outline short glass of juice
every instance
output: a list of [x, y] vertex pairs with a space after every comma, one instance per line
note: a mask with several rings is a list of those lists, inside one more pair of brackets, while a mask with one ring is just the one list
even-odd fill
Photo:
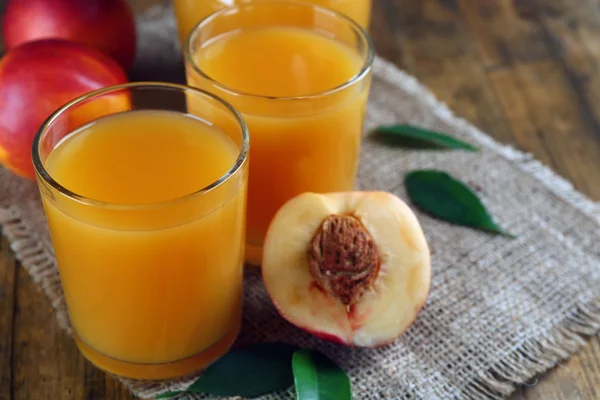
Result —
[[270, 222], [279, 208], [288, 200], [303, 192], [335, 192], [352, 190], [354, 186], [371, 78], [373, 50], [370, 38], [364, 29], [351, 19], [337, 12], [307, 3], [290, 1], [263, 1], [243, 4], [217, 11], [198, 24], [191, 34], [184, 50], [188, 84], [205, 90], [225, 99], [241, 112], [248, 125], [252, 139], [249, 179], [246, 248], [246, 262], [257, 265], [261, 263], [262, 245]]
[[[247, 176], [248, 130], [240, 114], [224, 101], [210, 94], [182, 85], [155, 83], [133, 83], [103, 89], [84, 95], [59, 109], [43, 124], [34, 141], [33, 159], [75, 340], [83, 355], [96, 366], [115, 375], [139, 379], [159, 379], [183, 376], [201, 370], [227, 352], [237, 336], [241, 321]], [[193, 110], [187, 105], [192, 102], [196, 105]]]
[[[184, 44], [188, 35], [196, 24], [214, 12], [228, 6], [262, 0], [174, 0], [173, 4], [181, 43]], [[353, 19], [364, 28], [368, 29], [370, 24], [372, 0], [303, 0], [308, 2], [338, 11]]]

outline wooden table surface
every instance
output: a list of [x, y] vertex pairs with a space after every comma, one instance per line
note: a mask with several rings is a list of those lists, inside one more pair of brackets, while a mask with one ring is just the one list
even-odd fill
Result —
[[[533, 154], [594, 199], [600, 199], [600, 2], [596, 0], [374, 0], [372, 32], [377, 51], [418, 78], [455, 112], [501, 141]], [[79, 353], [72, 339], [57, 326], [50, 303], [31, 282], [27, 272], [18, 264], [5, 239], [0, 244], [0, 400], [63, 400], [98, 399], [117, 400], [134, 399], [124, 387], [89, 364]], [[600, 399], [600, 342], [597, 337], [589, 340], [577, 355], [517, 391], [510, 400]], [[142, 9], [161, 0], [130, 0], [136, 9]], [[0, 0], [1, 9], [7, 0]]]

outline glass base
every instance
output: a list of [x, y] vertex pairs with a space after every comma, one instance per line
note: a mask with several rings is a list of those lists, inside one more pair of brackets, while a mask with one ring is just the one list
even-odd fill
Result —
[[262, 263], [262, 256], [263, 250], [262, 246], [258, 246], [246, 244], [245, 249], [245, 263], [252, 266], [260, 267]]
[[189, 375], [201, 371], [227, 353], [237, 338], [241, 325], [241, 320], [224, 337], [212, 346], [204, 351], [186, 359], [164, 364], [139, 364], [124, 362], [104, 355], [98, 352], [85, 343], [74, 333], [75, 340], [78, 347], [86, 359], [100, 369], [108, 373], [122, 377], [143, 380], [154, 380], [175, 378]]

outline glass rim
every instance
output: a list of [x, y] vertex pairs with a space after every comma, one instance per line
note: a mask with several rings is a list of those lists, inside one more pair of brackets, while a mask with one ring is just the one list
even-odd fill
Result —
[[[367, 31], [359, 24], [351, 18], [340, 12], [318, 5], [297, 0], [253, 0], [255, 1], [237, 4], [223, 8], [212, 13], [207, 16], [194, 25], [185, 42], [183, 52], [186, 63], [192, 67], [195, 73], [199, 74], [205, 79], [218, 88], [230, 95], [242, 96], [256, 99], [286, 101], [317, 99], [340, 92], [360, 81], [367, 76], [371, 69], [375, 58], [374, 47], [371, 37]], [[317, 93], [295, 96], [274, 96], [260, 95], [234, 89], [207, 75], [197, 64], [192, 57], [192, 43], [203, 26], [209, 23], [213, 20], [234, 11], [238, 11], [244, 8], [253, 7], [258, 5], [273, 4], [293, 5], [317, 10], [324, 13], [345, 21], [350, 27], [358, 32], [367, 45], [368, 49], [367, 56], [359, 72], [343, 83], [332, 88]]]
[[[122, 210], [139, 210], [170, 206], [184, 202], [192, 198], [201, 196], [216, 189], [238, 173], [247, 160], [250, 144], [248, 127], [242, 116], [231, 104], [219, 97], [206, 91], [186, 85], [173, 83], [146, 81], [148, 82], [132, 82], [109, 86], [86, 93], [68, 102], [53, 112], [42, 124], [35, 134], [32, 149], [32, 159], [35, 172], [40, 180], [68, 198], [83, 204], [100, 208], [106, 208]], [[81, 195], [65, 187], [56, 181], [46, 169], [40, 157], [40, 145], [43, 135], [56, 120], [73, 107], [86, 101], [109, 93], [127, 89], [143, 89], [152, 88], [160, 90], [171, 90], [183, 92], [192, 92], [208, 98], [221, 104], [235, 118], [237, 125], [241, 130], [242, 142], [238, 156], [231, 166], [221, 177], [210, 184], [191, 193], [167, 200], [155, 202], [138, 204], [110, 202], [100, 200]], [[122, 113], [130, 112], [136, 110], [127, 110]], [[184, 112], [174, 111], [183, 114], [188, 114]], [[108, 116], [120, 113], [106, 115]]]

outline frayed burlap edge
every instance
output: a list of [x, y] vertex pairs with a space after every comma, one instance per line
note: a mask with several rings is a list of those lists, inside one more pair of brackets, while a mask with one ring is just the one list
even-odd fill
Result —
[[575, 312], [561, 323], [537, 339], [529, 341], [488, 370], [479, 373], [479, 378], [468, 386], [470, 390], [463, 393], [470, 400], [478, 400], [503, 399], [514, 391], [517, 385], [522, 384], [539, 374], [546, 371], [554, 366], [559, 362], [568, 358], [576, 352], [585, 342], [585, 337], [596, 334], [600, 329], [600, 299], [597, 299], [586, 305], [580, 304]]
[[17, 258], [28, 272], [34, 282], [41, 287], [46, 295], [52, 302], [53, 308], [59, 311], [56, 315], [61, 328], [65, 329], [71, 335], [71, 328], [70, 323], [66, 317], [66, 311], [62, 302], [63, 293], [59, 276], [56, 272], [57, 268], [54, 255], [47, 252], [43, 247], [41, 243], [23, 222], [18, 212], [15, 207], [10, 206], [0, 207], [0, 225], [2, 233], [7, 237], [11, 248], [14, 252]]
[[[502, 399], [514, 391], [517, 385], [522, 384], [574, 354], [585, 342], [585, 337], [593, 335], [600, 331], [600, 298], [588, 304], [578, 304], [576, 310], [561, 323], [538, 338], [525, 344], [486, 371], [479, 372], [479, 377], [463, 394], [470, 400]], [[379, 77], [428, 104], [432, 114], [457, 129], [468, 133], [481, 145], [510, 161], [523, 172], [535, 178], [556, 196], [588, 216], [600, 224], [600, 205], [575, 190], [571, 183], [556, 174], [537, 160], [531, 155], [499, 143], [473, 126], [463, 119], [457, 117], [426, 88], [413, 77], [400, 70], [392, 64], [378, 57], [375, 62], [374, 73]], [[56, 269], [54, 256], [46, 251], [33, 233], [29, 230], [13, 206], [0, 207], [0, 223], [3, 227], [2, 231], [7, 237], [16, 256], [36, 283], [40, 285], [44, 292], [52, 301], [54, 308], [61, 312], [57, 313], [60, 326], [71, 335], [71, 329], [61, 300], [63, 295]], [[142, 398], [152, 398], [164, 391], [164, 387], [154, 391], [149, 387]], [[184, 389], [175, 383], [171, 390]]]

